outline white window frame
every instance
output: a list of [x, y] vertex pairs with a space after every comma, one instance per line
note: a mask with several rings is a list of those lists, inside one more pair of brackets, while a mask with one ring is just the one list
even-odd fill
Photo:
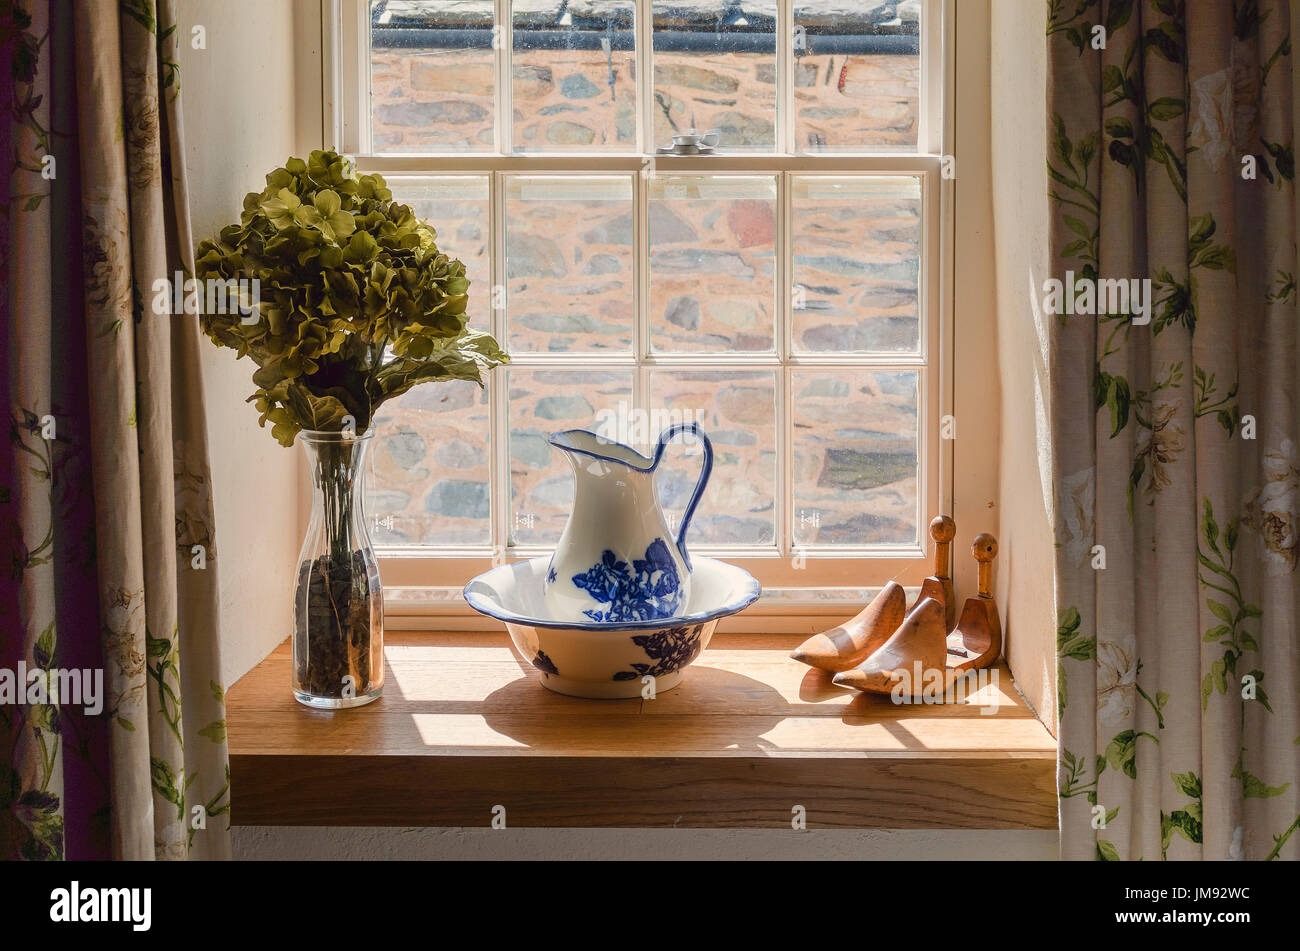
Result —
[[[952, 182], [942, 176], [944, 157], [952, 154], [954, 82], [954, 0], [922, 0], [921, 107], [917, 152], [789, 153], [796, 136], [791, 84], [784, 81], [793, 67], [792, 43], [777, 43], [778, 153], [739, 153], [700, 157], [654, 155], [652, 66], [651, 0], [636, 0], [637, 93], [640, 110], [635, 150], [627, 153], [511, 153], [510, 0], [495, 0], [502, 47], [496, 54], [496, 152], [414, 155], [372, 153], [364, 107], [369, 98], [369, 0], [322, 0], [322, 142], [354, 157], [362, 172], [378, 172], [399, 186], [403, 177], [491, 176], [493, 242], [489, 254], [493, 285], [505, 286], [504, 182], [507, 174], [545, 175], [626, 174], [632, 179], [637, 232], [635, 255], [638, 326], [631, 355], [587, 354], [552, 355], [512, 354], [512, 367], [635, 367], [635, 396], [644, 403], [646, 377], [651, 368], [774, 370], [778, 373], [777, 426], [783, 464], [777, 472], [777, 544], [772, 550], [695, 544], [691, 550], [722, 557], [751, 571], [764, 585], [765, 597], [755, 609], [776, 614], [843, 613], [843, 604], [890, 579], [915, 587], [929, 571], [927, 523], [933, 515], [953, 512], [954, 486], [952, 441], [940, 438], [940, 418], [953, 412]], [[649, 190], [641, 170], [652, 155], [656, 175], [771, 175], [778, 188], [776, 354], [736, 356], [654, 354], [649, 351], [649, 277], [646, 250]], [[922, 256], [919, 300], [923, 331], [919, 355], [858, 357], [791, 353], [789, 343], [792, 314], [791, 178], [865, 174], [915, 176], [921, 184]], [[918, 369], [920, 539], [915, 546], [792, 547], [789, 376], [792, 368]], [[499, 543], [485, 548], [379, 548], [390, 627], [431, 615], [463, 616], [469, 613], [459, 595], [465, 580], [495, 565], [549, 551], [546, 547], [522, 546], [504, 550]], [[499, 489], [509, 492], [509, 448], [505, 438], [506, 372], [492, 371], [489, 380], [493, 426], [493, 539], [507, 538], [509, 504], [500, 505]], [[793, 0], [778, 0], [777, 37], [793, 35]], [[505, 311], [493, 310], [491, 331], [505, 343]]]

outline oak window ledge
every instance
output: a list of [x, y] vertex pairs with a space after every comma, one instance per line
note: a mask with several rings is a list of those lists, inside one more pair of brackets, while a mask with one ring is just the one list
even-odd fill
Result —
[[[678, 687], [651, 700], [590, 701], [560, 696], [540, 687], [539, 673], [515, 654], [505, 633], [388, 631], [384, 697], [364, 708], [335, 712], [308, 710], [291, 697], [288, 641], [229, 690], [227, 715], [232, 787], [232, 822], [238, 825], [377, 826], [490, 826], [496, 806], [503, 806], [508, 827], [788, 828], [800, 805], [810, 829], [914, 828], [1045, 829], [1056, 828], [1055, 741], [1020, 697], [1005, 666], [980, 695], [961, 705], [893, 705], [888, 698], [860, 695], [831, 685], [830, 677], [787, 659], [803, 635], [718, 633]], [[998, 703], [992, 716], [985, 701], [996, 693]]]

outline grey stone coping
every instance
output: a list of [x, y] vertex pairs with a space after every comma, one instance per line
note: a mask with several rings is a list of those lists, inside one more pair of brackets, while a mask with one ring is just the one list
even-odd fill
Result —
[[[804, 26], [810, 31], [839, 33], [880, 32], [918, 33], [920, 17], [920, 0], [795, 0], [795, 23]], [[744, 0], [741, 7], [770, 8], [775, 13], [775, 0]]]
[[630, 0], [568, 0], [566, 20], [576, 27], [587, 27], [604, 28], [611, 20], [615, 25], [630, 26], [633, 21], [635, 5]]
[[[388, 0], [383, 6], [376, 5], [374, 12], [376, 23], [387, 26], [427, 26], [445, 28], [460, 27], [489, 28], [493, 26], [494, 0], [441, 0], [431, 3], [426, 0]], [[565, 11], [565, 0], [513, 0], [513, 18], [519, 26], [542, 27], [551, 26], [559, 23]]]
[[676, 0], [670, 3], [655, 4], [654, 17], [655, 26], [664, 29], [687, 29], [705, 26], [715, 26], [726, 19], [736, 5], [732, 0]]
[[493, 25], [494, 7], [492, 0], [444, 0], [435, 8], [422, 0], [389, 0], [381, 5], [377, 3], [372, 11], [372, 22], [379, 26], [410, 26], [423, 25], [443, 27], [468, 27], [489, 28]]
[[[920, 0], [796, 0], [795, 21], [812, 32], [843, 34], [918, 33], [920, 16]], [[659, 0], [655, 6], [654, 27], [663, 30], [715, 30], [724, 25], [729, 32], [750, 30], [772, 30], [777, 10], [776, 0]], [[492, 28], [494, 12], [494, 0], [440, 0], [434, 4], [423, 0], [389, 0], [376, 6], [372, 17], [378, 28]], [[538, 29], [553, 28], [602, 29], [612, 20], [617, 25], [630, 24], [634, 8], [633, 0], [513, 0], [514, 25]]]

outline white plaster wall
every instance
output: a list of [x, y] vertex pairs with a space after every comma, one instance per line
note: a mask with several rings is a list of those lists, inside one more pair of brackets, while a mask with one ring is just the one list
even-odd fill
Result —
[[1000, 539], [1000, 555], [994, 566], [995, 578], [1002, 573], [1008, 548], [1002, 537], [998, 474], [1000, 438], [1000, 385], [998, 367], [992, 199], [992, 159], [990, 145], [990, 5], [1008, 0], [959, 0], [955, 12], [957, 34], [954, 125], [956, 174], [953, 184], [953, 402], [957, 438], [940, 449], [951, 447], [954, 475], [954, 499], [950, 513], [958, 530], [953, 546], [953, 577], [959, 605], [977, 592], [977, 564], [972, 555], [973, 539], [979, 533], [991, 533]]
[[[196, 242], [239, 218], [244, 193], [264, 187], [264, 175], [295, 153], [292, 0], [179, 0], [177, 7], [181, 37], [180, 76], [192, 223]], [[284, 449], [258, 424], [256, 408], [243, 402], [252, 391], [253, 362], [205, 343], [201, 357], [213, 475], [217, 565], [219, 572], [224, 684], [231, 685], [289, 635], [291, 619], [293, 569], [301, 539], [297, 521], [297, 448]], [[195, 25], [206, 29], [206, 50], [194, 50], [189, 41]]]
[[1006, 653], [1020, 689], [1055, 735], [1055, 618], [1052, 569], [1055, 548], [1046, 505], [1047, 388], [1045, 354], [1039, 345], [1034, 302], [1048, 269], [1048, 207], [1046, 170], [1046, 5], [1036, 0], [992, 0], [991, 55], [993, 205], [997, 308], [998, 365], [1001, 380], [999, 477], [1001, 549], [996, 595], [1005, 612]]

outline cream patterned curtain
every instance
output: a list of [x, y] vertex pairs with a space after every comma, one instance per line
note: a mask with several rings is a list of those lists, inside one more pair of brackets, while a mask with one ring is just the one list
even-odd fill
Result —
[[[1052, 312], [1051, 375], [1056, 510], [1060, 739], [1059, 784], [1062, 851], [1065, 858], [1138, 859], [1300, 859], [1300, 656], [1297, 633], [1300, 444], [1296, 288], [1297, 259], [1291, 13], [1287, 0], [1049, 0], [1048, 163], [1056, 301], [1045, 289], [1044, 304]], [[1087, 283], [1141, 279], [1126, 303], [1116, 285]]]
[[11, 420], [0, 475], [0, 537], [5, 561], [0, 669], [103, 671], [102, 710], [66, 697], [0, 706], [0, 856], [36, 859], [228, 857], [229, 779], [217, 640], [217, 569], [195, 321], [153, 311], [156, 282], [188, 269], [192, 254], [184, 173], [172, 0], [82, 3], [71, 0], [20, 0], [3, 6], [4, 71], [15, 80], [4, 142], [15, 163], [5, 185], [6, 370], [0, 379]]

